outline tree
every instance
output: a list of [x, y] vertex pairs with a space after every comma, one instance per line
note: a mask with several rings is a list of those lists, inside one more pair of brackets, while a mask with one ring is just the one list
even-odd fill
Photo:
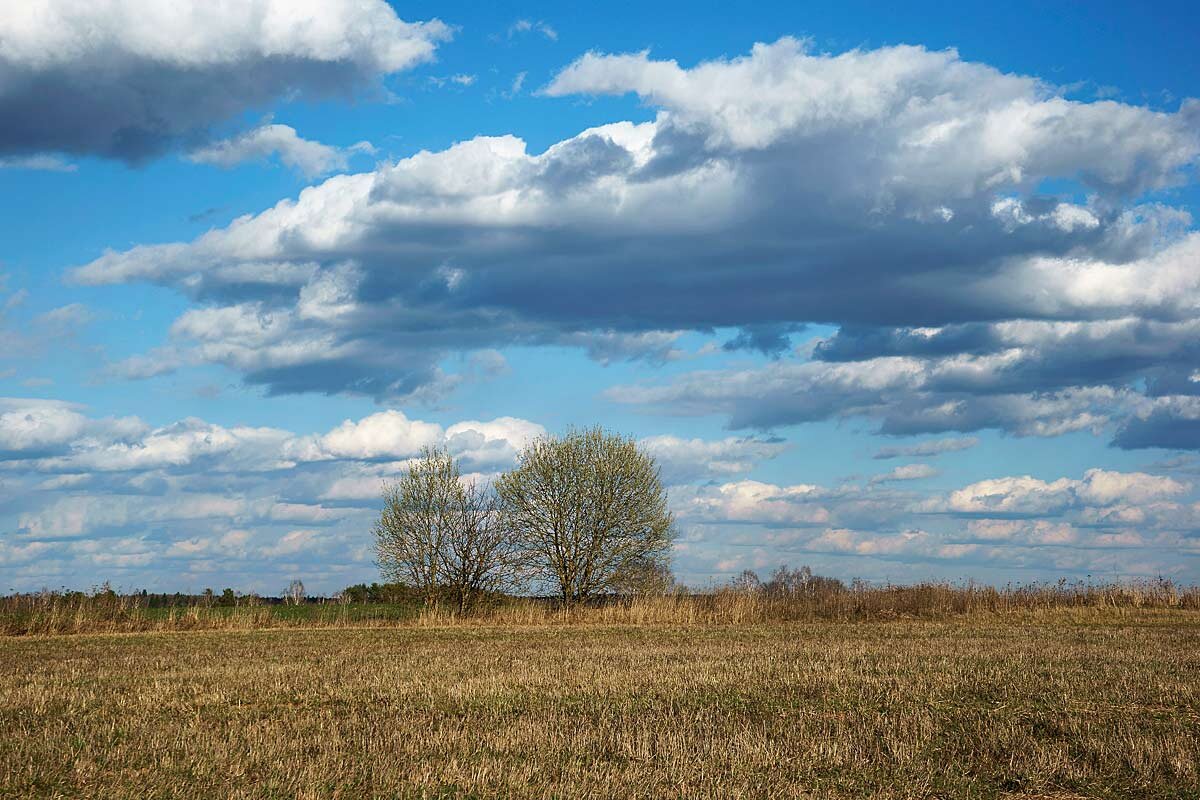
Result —
[[376, 558], [385, 577], [413, 586], [429, 604], [437, 604], [442, 594], [449, 594], [463, 613], [488, 592], [508, 586], [514, 573], [513, 539], [498, 512], [494, 494], [487, 486], [477, 483], [465, 484], [457, 461], [444, 450], [427, 448], [400, 479], [384, 488], [384, 507], [374, 527]]
[[667, 508], [667, 498], [654, 458], [641, 451], [633, 440], [595, 428], [571, 432], [561, 438], [546, 437], [533, 442], [522, 452], [518, 466], [498, 479], [496, 490], [509, 523], [516, 531], [522, 556], [534, 577], [554, 587], [565, 607], [607, 591], [620, 590], [623, 579], [640, 570], [665, 568], [674, 536], [672, 515]]
[[304, 584], [298, 579], [293, 579], [285, 590], [284, 597], [285, 603], [294, 605], [298, 605], [302, 603], [306, 597]]
[[730, 582], [729, 586], [733, 591], [741, 593], [755, 593], [762, 590], [763, 585], [757, 573], [750, 569], [746, 569], [733, 578]]
[[614, 577], [611, 588], [622, 595], [659, 596], [666, 595], [679, 588], [669, 564], [665, 559], [650, 558], [631, 562], [621, 569]]
[[488, 593], [514, 587], [519, 573], [515, 540], [512, 529], [501, 514], [496, 496], [490, 487], [479, 483], [463, 485], [460, 480], [460, 491], [453, 496], [453, 523], [447, 530], [442, 551], [444, 584], [456, 601], [461, 614], [475, 605]]
[[383, 491], [384, 507], [373, 529], [377, 561], [384, 576], [411, 586], [422, 594], [427, 604], [436, 604], [442, 581], [443, 550], [448, 529], [454, 522], [454, 498], [461, 489], [459, 472], [453, 458], [445, 451], [426, 447], [422, 456], [410, 465], [406, 473], [398, 480], [385, 486]]
[[790, 569], [784, 563], [772, 574], [771, 578], [763, 587], [767, 593], [777, 595], [813, 597], [845, 591], [845, 585], [839, 580], [814, 574], [809, 566], [805, 565], [797, 569]]

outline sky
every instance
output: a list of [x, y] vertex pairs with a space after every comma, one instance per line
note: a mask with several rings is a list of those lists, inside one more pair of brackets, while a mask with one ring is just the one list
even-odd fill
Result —
[[806, 564], [822, 574], [880, 582], [1200, 579], [1200, 99], [1194, 11], [1184, 4], [866, 4], [499, 3], [80, 0], [35, 0], [0, 7], [0, 591], [96, 587], [198, 592], [210, 587], [277, 594], [294, 577], [315, 594], [378, 578], [370, 531], [382, 486], [427, 445], [446, 447], [478, 481], [510, 468], [528, 440], [594, 424], [636, 438], [658, 459], [677, 521], [674, 573], [689, 586], [715, 586], [743, 570]]

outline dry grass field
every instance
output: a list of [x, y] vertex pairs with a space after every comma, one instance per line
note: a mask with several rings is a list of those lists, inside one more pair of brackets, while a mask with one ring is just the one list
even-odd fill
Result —
[[473, 624], [128, 633], [0, 638], [0, 795], [7, 797], [644, 797], [1200, 797], [1200, 613], [1192, 611], [1077, 608], [929, 620], [781, 622], [734, 625]]

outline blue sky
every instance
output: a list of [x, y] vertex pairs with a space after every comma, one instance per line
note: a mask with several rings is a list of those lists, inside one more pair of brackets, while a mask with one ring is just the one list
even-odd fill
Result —
[[304, 19], [291, 3], [257, 0], [218, 16], [209, 4], [115, 0], [106, 7], [53, 0], [0, 13], [0, 590], [90, 586], [107, 579], [127, 588], [277, 590], [294, 576], [321, 593], [376, 576], [368, 535], [379, 486], [425, 444], [445, 444], [483, 479], [507, 467], [528, 437], [593, 422], [637, 437], [660, 458], [679, 522], [675, 572], [695, 586], [788, 562], [850, 579], [1014, 581], [1155, 576], [1200, 580], [1200, 383], [1200, 234], [1196, 229], [1200, 110], [1193, 18], [1187, 5], [907, 4], [901, 12], [867, 4], [604, 4], [327, 3]]

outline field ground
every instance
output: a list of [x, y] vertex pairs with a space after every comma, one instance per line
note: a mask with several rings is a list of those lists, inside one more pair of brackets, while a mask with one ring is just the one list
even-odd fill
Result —
[[1104, 612], [1087, 609], [1007, 616], [977, 614], [945, 621], [833, 622], [682, 626], [537, 625], [204, 631], [0, 638], [0, 796], [11, 797], [1001, 797], [1200, 797], [1200, 613], [1185, 611]]

